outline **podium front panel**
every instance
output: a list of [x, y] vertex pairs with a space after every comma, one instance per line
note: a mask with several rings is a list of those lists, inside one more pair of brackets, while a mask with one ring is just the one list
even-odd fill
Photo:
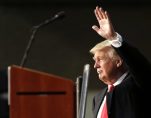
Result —
[[11, 66], [9, 70], [10, 91], [10, 118], [75, 118], [76, 113], [75, 100], [75, 86], [74, 82], [68, 79], [54, 75], [29, 69], [16, 66]]

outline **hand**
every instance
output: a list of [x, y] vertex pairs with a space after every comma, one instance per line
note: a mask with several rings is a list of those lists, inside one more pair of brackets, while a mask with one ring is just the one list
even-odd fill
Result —
[[99, 24], [99, 27], [95, 25], [92, 26], [92, 30], [93, 29], [101, 36], [106, 39], [112, 39], [117, 36], [116, 35], [116, 34], [113, 27], [108, 14], [106, 10], [105, 12], [102, 8], [100, 8], [97, 6], [95, 10], [94, 11], [94, 12]]

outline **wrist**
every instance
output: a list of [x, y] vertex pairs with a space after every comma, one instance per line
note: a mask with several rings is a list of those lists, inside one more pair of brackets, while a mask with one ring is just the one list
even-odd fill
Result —
[[115, 40], [117, 37], [117, 33], [115, 32], [113, 33], [110, 34], [112, 35], [109, 35], [107, 39], [110, 40]]
[[108, 39], [110, 42], [112, 46], [117, 48], [122, 46], [123, 39], [122, 39], [121, 35], [120, 35], [116, 32], [115, 31], [116, 35], [115, 37], [112, 37], [112, 39]]

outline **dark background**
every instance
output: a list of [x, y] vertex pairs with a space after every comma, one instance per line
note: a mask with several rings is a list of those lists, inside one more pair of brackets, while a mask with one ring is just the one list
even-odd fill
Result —
[[[83, 73], [83, 68], [85, 64], [89, 63], [91, 67], [89, 84], [88, 88], [91, 94], [92, 91], [97, 91], [103, 86], [101, 82], [97, 79], [97, 75], [93, 67], [93, 61], [89, 51], [95, 44], [99, 42], [103, 39], [96, 34], [91, 28], [91, 26], [98, 23], [97, 22], [93, 11], [96, 5], [99, 5], [109, 12], [112, 19], [115, 30], [131, 43], [141, 50], [141, 52], [151, 61], [150, 45], [151, 41], [150, 37], [151, 31], [151, 4], [149, 0], [125, 0], [123, 1], [117, 0], [64, 0], [1, 0], [0, 5], [0, 68], [3, 72], [8, 66], [13, 65], [20, 65], [22, 58], [31, 35], [32, 27], [39, 24], [47, 19], [51, 18], [55, 14], [60, 11], [65, 11], [65, 18], [58, 20], [47, 25], [39, 29], [36, 35], [24, 67], [49, 73], [61, 76], [76, 81], [76, 78]], [[3, 90], [7, 91], [7, 86], [6, 81], [1, 81], [1, 85], [6, 85]], [[5, 74], [1, 77], [6, 78]]]
[[151, 16], [151, 10], [150, 3], [145, 1], [139, 2], [119, 2], [114, 0], [115, 2], [98, 2], [100, 1], [93, 2], [92, 0], [82, 1], [54, 1], [41, 1], [34, 1], [36, 0], [28, 1], [19, 1], [15, 0], [13, 1], [1, 2], [0, 11], [0, 37], [0, 66], [2, 69], [14, 64], [15, 65], [20, 65], [22, 58], [31, 35], [32, 27], [39, 24], [45, 20], [51, 18], [55, 14], [60, 11], [65, 11], [66, 16], [64, 19], [58, 20], [40, 28], [37, 33], [26, 62], [23, 67], [25, 67], [54, 74], [75, 80], [77, 76], [81, 75], [83, 70], [83, 66], [87, 63], [91, 64], [90, 85], [92, 89], [96, 87], [96, 74], [93, 69], [93, 62], [92, 57], [89, 53], [89, 51], [95, 44], [99, 42], [103, 39], [96, 34], [91, 28], [92, 24], [97, 24], [93, 11], [96, 5], [101, 5], [104, 9], [108, 10], [111, 16], [116, 31], [123, 35], [123, 36], [141, 50], [148, 59], [151, 60], [150, 47], [150, 38]]

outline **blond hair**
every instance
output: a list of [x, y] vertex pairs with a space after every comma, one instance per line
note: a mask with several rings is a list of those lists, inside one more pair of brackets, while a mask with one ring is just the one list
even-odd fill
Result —
[[100, 51], [105, 49], [106, 53], [108, 53], [109, 57], [113, 59], [115, 59], [120, 58], [120, 57], [112, 46], [111, 43], [111, 41], [109, 40], [105, 40], [95, 45], [90, 51], [91, 54], [95, 54], [95, 52]]
[[106, 47], [110, 47], [111, 45], [110, 41], [109, 40], [105, 40], [95, 45], [90, 51], [90, 53], [94, 54], [95, 52], [101, 50]]

